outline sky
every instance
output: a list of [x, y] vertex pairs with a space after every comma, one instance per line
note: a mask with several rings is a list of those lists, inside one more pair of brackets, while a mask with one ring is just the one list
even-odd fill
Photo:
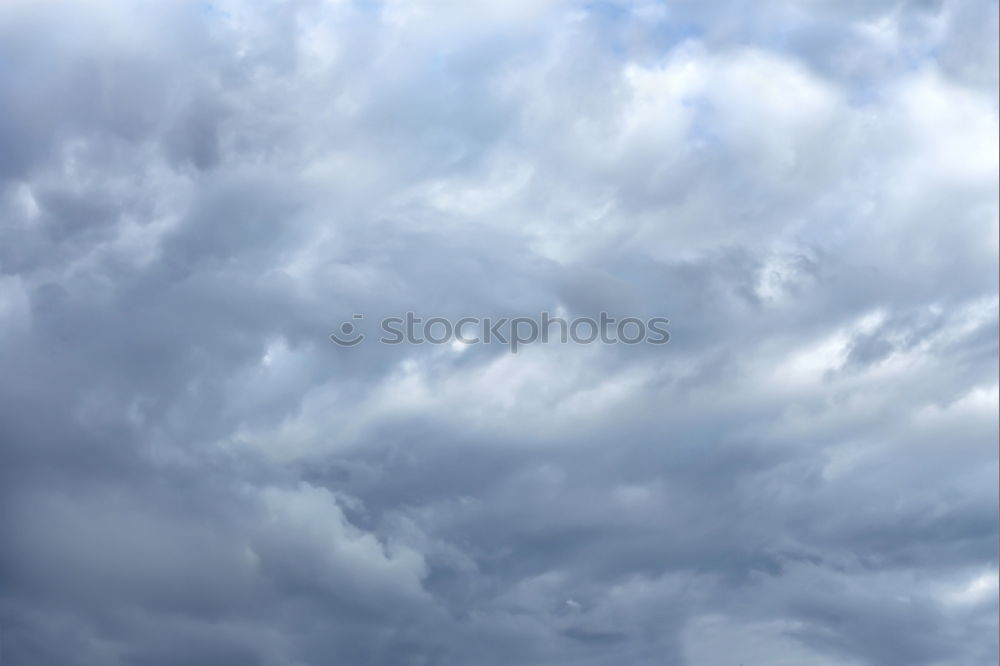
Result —
[[[215, 1], [5, 0], [0, 6], [0, 656], [2, 666], [648, 666], [988, 666], [998, 661], [998, 3], [994, 0], [450, 1], [355, 0]], [[498, 344], [382, 345], [369, 334], [382, 316], [446, 316], [668, 317], [669, 344]], [[364, 344], [341, 348], [328, 337], [350, 320], [370, 328]]]

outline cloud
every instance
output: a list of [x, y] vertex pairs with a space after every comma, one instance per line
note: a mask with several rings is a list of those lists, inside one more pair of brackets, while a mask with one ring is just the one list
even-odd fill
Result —
[[[996, 3], [977, 0], [899, 3], [470, 3], [433, 9], [395, 2], [224, 2], [3, 3], [0, 22], [0, 470], [0, 629], [10, 664], [657, 664], [987, 664], [996, 662], [998, 137]], [[505, 346], [333, 346], [326, 336], [357, 312], [371, 328], [383, 315], [534, 316], [541, 312], [671, 318], [669, 346], [530, 345], [511, 356]]]

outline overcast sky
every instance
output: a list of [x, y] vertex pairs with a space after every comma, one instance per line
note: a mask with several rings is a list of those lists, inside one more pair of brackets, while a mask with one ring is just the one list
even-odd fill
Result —
[[[994, 0], [853, 1], [407, 2], [400, 0], [139, 2], [0, 2], [0, 652], [2, 666], [986, 666], [997, 663], [998, 323], [998, 3]], [[530, 344], [513, 356], [503, 345], [333, 345], [328, 336], [358, 313], [366, 326], [409, 310], [424, 316], [667, 316], [669, 345]]]

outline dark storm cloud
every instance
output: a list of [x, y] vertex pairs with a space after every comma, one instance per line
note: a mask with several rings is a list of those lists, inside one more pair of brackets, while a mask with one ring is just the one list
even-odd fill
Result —
[[[9, 664], [749, 664], [988, 664], [997, 661], [997, 73], [996, 2], [899, 3], [477, 3], [445, 9], [402, 3], [6, 3], [0, 9], [0, 641]], [[335, 347], [326, 336], [357, 312], [371, 334], [382, 316], [534, 316], [544, 310], [565, 315], [669, 316], [672, 342], [665, 347], [530, 345], [513, 357], [501, 346]]]

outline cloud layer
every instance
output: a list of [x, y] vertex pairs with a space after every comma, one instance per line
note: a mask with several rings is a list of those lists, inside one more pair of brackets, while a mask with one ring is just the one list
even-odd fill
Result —
[[[997, 3], [991, 0], [891, 2], [350, 2], [7, 2], [0, 5], [0, 641], [5, 665], [637, 665], [977, 666], [997, 663], [998, 217]], [[359, 311], [370, 321], [411, 310], [430, 316], [628, 315], [671, 318], [669, 346], [531, 345], [511, 356], [505, 346], [334, 346], [326, 336]]]

